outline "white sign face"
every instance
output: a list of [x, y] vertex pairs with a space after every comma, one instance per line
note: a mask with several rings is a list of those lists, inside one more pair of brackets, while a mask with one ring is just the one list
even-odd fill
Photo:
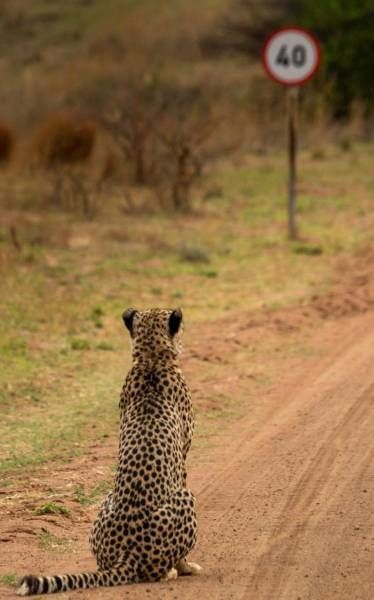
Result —
[[287, 28], [275, 32], [269, 37], [264, 46], [263, 50], [262, 59], [265, 69], [270, 77], [276, 81], [285, 85], [301, 85], [310, 79], [318, 69], [320, 63], [321, 55], [320, 47], [318, 42], [313, 35], [304, 30], [296, 28]]

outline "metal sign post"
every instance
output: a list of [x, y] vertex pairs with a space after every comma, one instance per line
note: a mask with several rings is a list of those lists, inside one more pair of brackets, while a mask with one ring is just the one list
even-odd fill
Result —
[[299, 88], [295, 86], [296, 87], [289, 87], [287, 91], [287, 105], [288, 145], [288, 170], [289, 174], [288, 185], [288, 238], [291, 240], [297, 240], [296, 215], [296, 201], [297, 161], [297, 128], [298, 110]]
[[296, 211], [296, 187], [297, 165], [297, 126], [299, 87], [311, 79], [319, 67], [321, 59], [321, 50], [317, 39], [311, 34], [305, 30], [297, 27], [290, 27], [275, 31], [269, 36], [263, 48], [262, 61], [267, 74], [278, 83], [287, 86], [287, 119], [288, 141], [288, 239], [297, 240]]

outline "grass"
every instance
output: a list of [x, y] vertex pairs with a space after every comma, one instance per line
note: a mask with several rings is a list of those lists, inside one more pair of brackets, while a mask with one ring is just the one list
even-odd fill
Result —
[[[205, 201], [200, 213], [173, 217], [160, 214], [124, 216], [113, 205], [94, 223], [75, 223], [72, 231], [71, 217], [48, 213], [33, 217], [53, 232], [63, 223], [70, 231], [70, 236], [86, 236], [88, 245], [40, 243], [32, 261], [24, 259], [30, 247], [25, 241], [23, 255], [11, 253], [5, 235], [0, 242], [0, 254], [7, 258], [1, 263], [0, 332], [0, 406], [2, 413], [0, 428], [0, 476], [33, 469], [46, 462], [66, 460], [83, 452], [93, 442], [118, 433], [118, 399], [123, 377], [129, 365], [130, 343], [120, 316], [127, 306], [180, 306], [184, 309], [188, 337], [188, 324], [221, 318], [228, 313], [254, 310], [262, 306], [281, 307], [327, 288], [334, 257], [354, 252], [374, 241], [371, 201], [373, 181], [369, 175], [372, 146], [356, 146], [354, 169], [351, 154], [331, 147], [323, 160], [316, 161], [305, 152], [299, 158], [299, 227], [302, 239], [297, 244], [286, 241], [284, 156], [249, 156], [242, 167], [225, 164], [209, 175], [208, 189], [220, 189], [220, 194]], [[126, 228], [125, 242], [119, 241], [117, 233]], [[23, 240], [23, 228], [19, 225], [19, 237]], [[81, 500], [91, 496], [82, 491]]]
[[47, 502], [42, 505], [35, 510], [35, 514], [39, 516], [44, 515], [48, 515], [52, 514], [57, 515], [70, 516], [70, 511], [66, 507], [61, 504], [56, 503], [52, 502]]
[[38, 537], [38, 541], [40, 548], [48, 552], [64, 553], [68, 551], [71, 544], [71, 541], [67, 538], [63, 537], [59, 537], [54, 534], [47, 529], [44, 528], [40, 533]]
[[[164, 57], [155, 61], [153, 46], [158, 39], [165, 46], [165, 37], [162, 32], [166, 27], [172, 32], [184, 22], [186, 15], [195, 22], [195, 30], [207, 14], [216, 15], [225, 5], [225, 0], [206, 0], [202, 2], [183, 0], [174, 0], [172, 4], [166, 0], [108, 0], [104, 3], [100, 0], [73, 0], [49, 2], [45, 0], [5, 0], [0, 25], [0, 48], [7, 70], [7, 83], [14, 89], [20, 90], [17, 80], [25, 68], [31, 67], [43, 84], [55, 83], [63, 94], [75, 93], [89, 88], [92, 76], [94, 81], [104, 79], [118, 67], [118, 54], [110, 58], [110, 51], [113, 45], [122, 49], [121, 60], [125, 62], [129, 53], [141, 62], [146, 58], [146, 65], [152, 57], [153, 65], [163, 63]], [[51, 56], [63, 74], [63, 82], [51, 69]], [[177, 56], [168, 62], [179, 66], [180, 57], [177, 51]], [[82, 72], [85, 80], [82, 86]], [[138, 52], [140, 43], [142, 50]]]
[[[90, 441], [102, 439], [107, 433], [107, 428], [110, 422], [115, 423], [118, 401], [112, 402], [118, 395], [108, 381], [108, 387], [98, 384], [96, 390], [88, 389], [88, 383], [87, 379], [80, 390], [75, 387], [74, 396], [68, 386], [62, 384], [56, 394], [50, 395], [43, 408], [23, 407], [8, 412], [4, 419], [5, 430], [2, 444], [5, 454], [0, 465], [0, 473], [5, 474], [19, 468], [31, 467], [36, 468], [39, 464], [60, 458], [66, 460], [81, 453]], [[84, 431], [85, 437], [81, 439]]]
[[9, 573], [0, 576], [0, 582], [4, 585], [6, 585], [12, 587], [16, 587], [19, 578], [18, 577], [15, 573]]
[[[28, 0], [27, 5], [27, 11], [21, 12], [22, 18], [17, 29], [13, 28], [3, 29], [2, 49], [17, 56], [12, 44], [21, 42], [28, 50], [31, 43], [34, 51], [41, 51], [50, 45], [74, 47], [97, 29], [99, 24], [103, 24], [117, 14], [118, 8], [127, 11], [132, 4], [131, 0], [108, 0], [105, 8], [99, 0], [94, 0], [88, 4], [74, 1], [49, 3], [44, 0]], [[20, 36], [23, 28], [29, 35]]]
[[75, 500], [80, 504], [84, 506], [89, 506], [96, 503], [103, 498], [103, 496], [107, 494], [112, 487], [112, 483], [105, 480], [95, 486], [88, 492], [86, 492], [81, 484], [79, 484], [74, 487], [73, 496]]
[[88, 340], [83, 338], [73, 338], [71, 341], [71, 349], [74, 350], [80, 350], [78, 351], [85, 350], [89, 350], [90, 348], [90, 344]]

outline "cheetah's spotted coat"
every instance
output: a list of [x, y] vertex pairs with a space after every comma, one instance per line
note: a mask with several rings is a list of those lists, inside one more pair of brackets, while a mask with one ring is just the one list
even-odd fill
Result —
[[96, 572], [45, 577], [26, 576], [21, 580], [17, 591], [19, 595], [30, 595], [92, 587], [116, 585], [173, 578], [179, 574], [198, 574], [201, 570], [200, 566], [187, 562], [186, 557], [196, 542], [196, 520], [193, 495], [186, 487], [186, 456], [190, 446], [194, 425], [190, 394], [177, 363], [182, 315], [180, 310], [168, 310], [154, 309], [142, 312], [130, 309], [122, 316], [133, 340], [133, 365], [125, 380], [120, 400], [121, 420], [118, 467], [114, 487], [103, 502], [91, 532], [90, 543], [99, 568]]

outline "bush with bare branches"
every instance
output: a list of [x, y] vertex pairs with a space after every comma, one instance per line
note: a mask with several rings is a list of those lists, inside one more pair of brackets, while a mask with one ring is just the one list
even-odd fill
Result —
[[135, 76], [130, 74], [119, 84], [117, 83], [117, 92], [108, 100], [104, 110], [101, 110], [100, 119], [103, 126], [111, 135], [121, 152], [125, 161], [131, 168], [131, 180], [137, 185], [143, 185], [149, 183], [152, 169], [152, 141], [155, 125], [163, 111], [165, 103], [163, 98], [164, 92], [163, 86], [154, 76], [144, 77], [138, 74]]
[[179, 211], [188, 211], [191, 207], [191, 194], [194, 186], [203, 174], [203, 168], [209, 158], [205, 146], [216, 129], [216, 123], [206, 117], [203, 122], [196, 118], [181, 120], [170, 116], [154, 131], [160, 145], [155, 168], [155, 180], [159, 185], [163, 198], [161, 199], [163, 204], [167, 204], [169, 208]]
[[[203, 166], [211, 157], [208, 147], [212, 138], [217, 132], [218, 120], [212, 115], [211, 102], [197, 86], [182, 86], [151, 77], [144, 79], [138, 77], [139, 83], [130, 79], [124, 83], [121, 91], [111, 99], [110, 107], [102, 111], [102, 123], [111, 134], [121, 151], [124, 158], [132, 167], [131, 183], [148, 186], [154, 190], [161, 206], [176, 210], [189, 210], [191, 202], [191, 191], [203, 173]], [[216, 138], [216, 150], [219, 145]]]

